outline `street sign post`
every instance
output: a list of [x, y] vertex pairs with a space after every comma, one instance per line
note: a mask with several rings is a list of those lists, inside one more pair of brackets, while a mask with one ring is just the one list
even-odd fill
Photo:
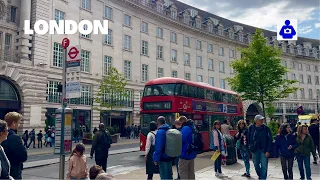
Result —
[[74, 98], [80, 98], [81, 96], [81, 89], [80, 76], [81, 68], [80, 70], [81, 64], [81, 49], [80, 45], [76, 46], [72, 46], [67, 48], [67, 52], [66, 71], [66, 97], [67, 99]]

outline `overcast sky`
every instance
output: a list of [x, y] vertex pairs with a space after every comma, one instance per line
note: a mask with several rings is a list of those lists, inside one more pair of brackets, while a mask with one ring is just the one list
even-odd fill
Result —
[[222, 0], [179, 0], [182, 2], [225, 18], [238, 22], [269, 30], [276, 31], [276, 25], [278, 19], [298, 19], [298, 36], [311, 38], [316, 39], [320, 39], [320, 0]]

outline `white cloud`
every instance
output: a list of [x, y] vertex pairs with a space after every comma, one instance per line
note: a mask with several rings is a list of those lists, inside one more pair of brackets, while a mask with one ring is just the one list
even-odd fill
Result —
[[315, 23], [314, 26], [315, 24], [315, 28], [320, 28], [320, 23]]
[[299, 28], [298, 31], [300, 34], [307, 34], [313, 31], [312, 26], [307, 26], [305, 27]]

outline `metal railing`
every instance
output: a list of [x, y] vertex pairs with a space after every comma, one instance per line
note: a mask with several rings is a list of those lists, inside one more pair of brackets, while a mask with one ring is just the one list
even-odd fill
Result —
[[0, 50], [0, 61], [6, 61], [11, 62], [20, 63], [21, 54], [16, 51], [1, 49]]

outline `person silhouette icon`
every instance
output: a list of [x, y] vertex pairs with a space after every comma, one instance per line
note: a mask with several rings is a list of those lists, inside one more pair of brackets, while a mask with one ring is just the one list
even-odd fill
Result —
[[295, 34], [296, 36], [296, 32], [292, 25], [290, 25], [290, 21], [288, 20], [286, 20], [285, 23], [285, 25], [283, 25], [279, 33], [279, 36], [280, 34], [283, 38], [284, 39], [292, 39]]

